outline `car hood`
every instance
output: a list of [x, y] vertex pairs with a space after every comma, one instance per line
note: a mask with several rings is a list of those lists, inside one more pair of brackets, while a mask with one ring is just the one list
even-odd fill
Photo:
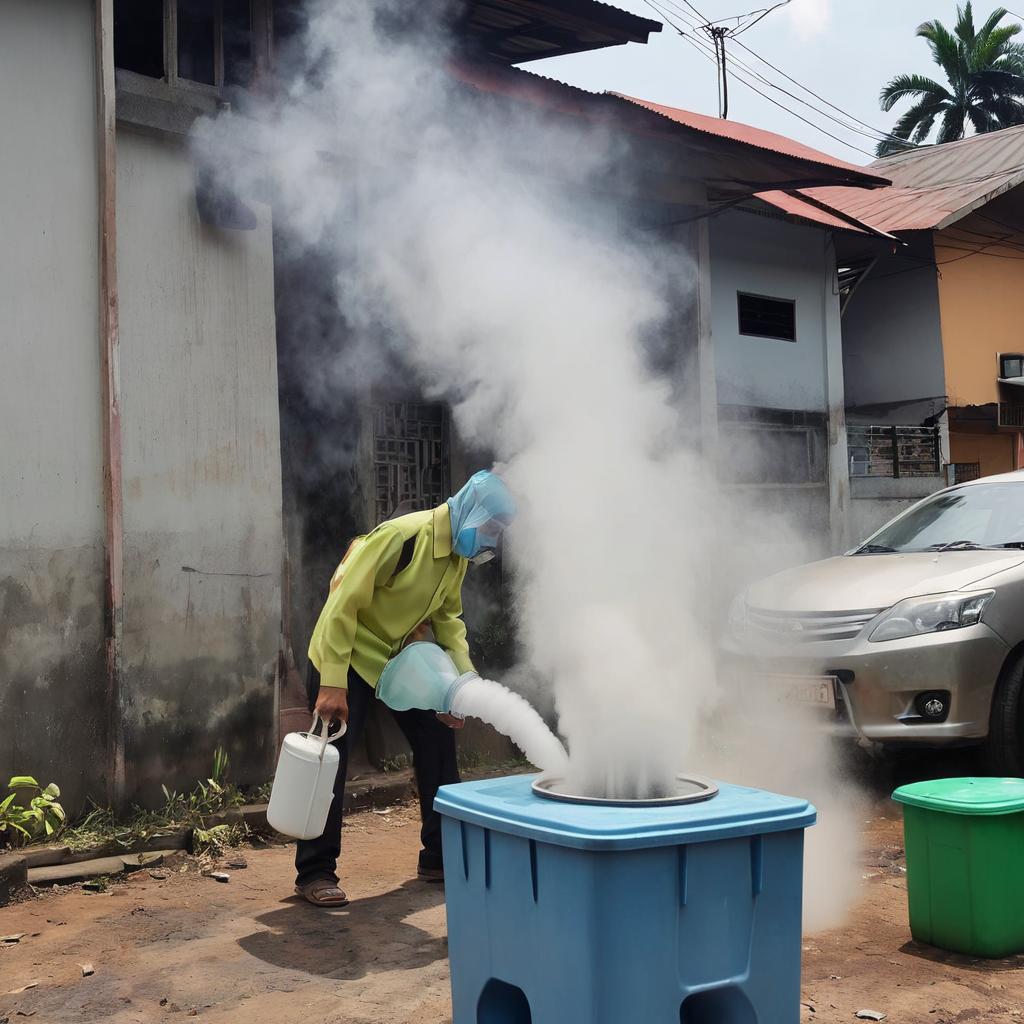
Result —
[[746, 592], [748, 604], [754, 608], [783, 611], [845, 611], [884, 609], [908, 597], [956, 591], [979, 583], [988, 577], [1024, 563], [1024, 551], [983, 550], [856, 555], [835, 557], [786, 570], [753, 585]]

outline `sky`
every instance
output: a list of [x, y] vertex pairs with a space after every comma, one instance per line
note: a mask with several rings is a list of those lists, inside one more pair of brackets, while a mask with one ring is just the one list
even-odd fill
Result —
[[[890, 114], [880, 111], [878, 91], [896, 73], [922, 73], [943, 80], [942, 71], [935, 66], [925, 41], [914, 36], [919, 23], [936, 18], [951, 28], [956, 23], [956, 0], [792, 0], [739, 37], [742, 43], [819, 96], [876, 129], [889, 130], [909, 102], [898, 105]], [[524, 68], [593, 91], [615, 91], [706, 114], [719, 114], [714, 59], [702, 56], [643, 0], [613, 0], [614, 5], [666, 24], [647, 45], [633, 44], [526, 64]], [[874, 142], [815, 113], [784, 94], [759, 84], [761, 91], [842, 139], [833, 139], [759, 96], [733, 77], [730, 87], [730, 119], [775, 131], [854, 163], [868, 163], [874, 153]], [[706, 19], [715, 20], [746, 13], [763, 4], [763, 0], [691, 0]], [[799, 89], [732, 42], [729, 51], [793, 93], [821, 107], [821, 102]], [[675, 23], [686, 28], [681, 11], [697, 21], [685, 0], [654, 0]], [[975, 5], [975, 22], [979, 25], [997, 5], [983, 0]], [[1024, 14], [1024, 0], [1018, 0], [1018, 9]]]

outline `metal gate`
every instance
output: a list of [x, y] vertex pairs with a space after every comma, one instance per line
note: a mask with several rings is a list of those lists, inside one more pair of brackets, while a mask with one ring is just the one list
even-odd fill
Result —
[[450, 496], [450, 433], [447, 407], [437, 404], [387, 403], [375, 407], [373, 425], [373, 445], [376, 523], [382, 522], [391, 516], [400, 503], [408, 502], [412, 511], [437, 507]]

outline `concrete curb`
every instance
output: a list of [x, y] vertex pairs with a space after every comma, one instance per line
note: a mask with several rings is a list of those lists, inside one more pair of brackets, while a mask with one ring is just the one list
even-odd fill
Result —
[[24, 856], [13, 854], [0, 854], [0, 907], [6, 906], [28, 893], [27, 864]]
[[[156, 851], [167, 853], [177, 850], [191, 851], [193, 829], [184, 829], [153, 837], [126, 849], [110, 842], [92, 849], [71, 852], [67, 846], [29, 847], [15, 854], [0, 854], [0, 908], [28, 893], [28, 873], [30, 864], [34, 881], [40, 884], [69, 883], [104, 874], [117, 874], [124, 870], [124, 860], [131, 860], [133, 854]], [[346, 813], [385, 807], [410, 800], [415, 797], [414, 778], [411, 768], [393, 772], [366, 774], [349, 783], [346, 789], [344, 809]], [[206, 822], [207, 828], [219, 824], [245, 824], [254, 835], [268, 837], [277, 835], [267, 821], [267, 804], [248, 804], [211, 815]]]
[[410, 768], [399, 771], [387, 773], [377, 773], [357, 780], [347, 785], [345, 794], [344, 811], [348, 813], [355, 811], [383, 807], [408, 800], [414, 795], [414, 777]]

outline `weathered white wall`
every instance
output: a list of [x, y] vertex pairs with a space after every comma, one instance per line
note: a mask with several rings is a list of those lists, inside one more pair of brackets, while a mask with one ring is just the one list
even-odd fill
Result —
[[[826, 232], [743, 212], [728, 212], [710, 221], [711, 251], [712, 331], [719, 403], [807, 411], [827, 410], [824, 307], [823, 296], [826, 261]], [[796, 301], [797, 342], [739, 335], [737, 296], [738, 291]]]
[[202, 225], [196, 210], [191, 162], [182, 145], [123, 129], [118, 134], [118, 253], [120, 280], [126, 548], [125, 651], [129, 784], [135, 797], [151, 795], [161, 783], [187, 784], [206, 773], [216, 744], [228, 747], [238, 781], [267, 779], [273, 754], [273, 683], [280, 622], [281, 478], [271, 219], [269, 210], [258, 206], [259, 228], [251, 232], [222, 231]]
[[[823, 476], [819, 482], [766, 484], [725, 488], [727, 506], [722, 512], [723, 531], [734, 540], [719, 574], [727, 589], [737, 589], [752, 578], [841, 549], [849, 523], [849, 492], [843, 396], [842, 335], [835, 281], [835, 256], [828, 231], [734, 210], [710, 220], [712, 331], [720, 421], [719, 462], [732, 458], [745, 466], [770, 459], [770, 445], [760, 448], [760, 440], [770, 441], [772, 428], [755, 419], [730, 423], [732, 405], [817, 414], [825, 423], [814, 426]], [[796, 301], [796, 342], [743, 336], [739, 332], [737, 296], [739, 291]]]
[[25, 771], [61, 783], [68, 805], [78, 805], [86, 786], [99, 797], [103, 796], [104, 686], [102, 604], [103, 532], [97, 258], [98, 208], [93, 13], [89, 0], [5, 0], [0, 6], [0, 353], [0, 725], [0, 776]]

